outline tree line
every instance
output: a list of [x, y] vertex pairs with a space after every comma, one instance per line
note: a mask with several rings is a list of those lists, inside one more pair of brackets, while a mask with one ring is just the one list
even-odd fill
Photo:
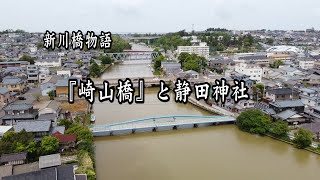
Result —
[[294, 133], [294, 139], [292, 140], [288, 137], [289, 129], [287, 122], [285, 122], [281, 120], [272, 120], [272, 118], [268, 115], [259, 110], [253, 109], [252, 109], [241, 113], [237, 118], [237, 125], [240, 130], [254, 134], [265, 135], [270, 135], [277, 138], [283, 139], [283, 140], [292, 142], [295, 146], [296, 147], [300, 149], [308, 148], [311, 144], [312, 142], [313, 134], [311, 131], [300, 128], [299, 130]]

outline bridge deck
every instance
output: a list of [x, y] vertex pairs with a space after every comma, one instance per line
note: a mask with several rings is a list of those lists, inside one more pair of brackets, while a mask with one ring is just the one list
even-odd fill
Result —
[[93, 132], [94, 136], [100, 136], [121, 135], [135, 133], [139, 133], [156, 131], [160, 131], [176, 129], [182, 129], [205, 126], [216, 125], [220, 123], [224, 124], [229, 123], [235, 123], [235, 118], [227, 116], [164, 116], [162, 117], [157, 117], [131, 121], [121, 123], [105, 125], [99, 125], [91, 127], [91, 129]]

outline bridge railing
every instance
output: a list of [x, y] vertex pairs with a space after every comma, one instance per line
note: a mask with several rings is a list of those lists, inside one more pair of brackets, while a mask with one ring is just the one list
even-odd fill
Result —
[[132, 128], [135, 128], [140, 126], [141, 124], [146, 125], [154, 123], [160, 124], [167, 123], [171, 123], [169, 122], [176, 123], [180, 123], [187, 120], [194, 119], [210, 119], [214, 118], [218, 119], [219, 118], [221, 120], [231, 118], [228, 116], [196, 116], [182, 115], [179, 115], [175, 116], [165, 116], [153, 117], [135, 120], [122, 122], [120, 123], [109, 124], [103, 125], [99, 125], [91, 126], [90, 129], [94, 131], [103, 131], [112, 130], [113, 127], [120, 126], [124, 126], [128, 127], [132, 126]]

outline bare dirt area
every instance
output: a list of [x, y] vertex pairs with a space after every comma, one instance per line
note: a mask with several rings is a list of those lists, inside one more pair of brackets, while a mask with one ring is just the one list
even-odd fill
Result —
[[80, 112], [85, 113], [87, 112], [87, 108], [88, 104], [85, 100], [78, 100], [80, 101], [76, 101], [72, 104], [71, 104], [68, 102], [63, 102], [61, 105], [62, 110], [72, 112], [70, 113]]

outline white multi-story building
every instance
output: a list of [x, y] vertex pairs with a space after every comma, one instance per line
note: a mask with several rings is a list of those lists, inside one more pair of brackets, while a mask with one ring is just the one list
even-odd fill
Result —
[[28, 65], [27, 68], [27, 77], [28, 83], [37, 83], [39, 80], [39, 71], [38, 66], [34, 65]]
[[300, 60], [299, 62], [299, 66], [301, 69], [305, 69], [305, 70], [314, 68], [315, 65], [315, 61], [313, 60]]
[[237, 65], [236, 63], [235, 70], [236, 72], [250, 76], [250, 79], [253, 80], [258, 81], [256, 82], [261, 82], [262, 80], [263, 73], [263, 69], [259, 66], [258, 65], [242, 63], [238, 63]]
[[57, 70], [57, 75], [59, 75], [69, 77], [71, 76], [71, 70], [66, 68], [59, 70]]
[[39, 81], [42, 82], [46, 79], [46, 76], [47, 78], [50, 74], [49, 68], [47, 67], [39, 67]]
[[35, 65], [39, 66], [50, 67], [61, 67], [61, 58], [56, 58], [58, 59], [41, 59], [36, 61], [35, 64]]
[[209, 46], [207, 46], [207, 44], [203, 42], [202, 42], [198, 45], [200, 46], [178, 46], [177, 48], [177, 52], [179, 56], [181, 54], [179, 53], [185, 52], [191, 54], [196, 54], [200, 56], [202, 56], [206, 58], [210, 57], [209, 56]]

